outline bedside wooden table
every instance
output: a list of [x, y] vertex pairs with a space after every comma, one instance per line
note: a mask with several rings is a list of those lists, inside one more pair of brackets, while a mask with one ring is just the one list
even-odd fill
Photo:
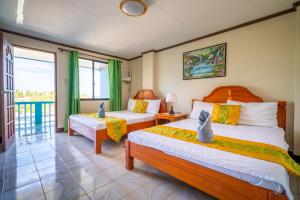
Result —
[[180, 113], [176, 114], [172, 114], [172, 115], [168, 113], [159, 113], [155, 115], [155, 121], [156, 125], [160, 124], [157, 122], [161, 119], [168, 120], [171, 122], [174, 122], [179, 120], [186, 119], [188, 114], [184, 114]]

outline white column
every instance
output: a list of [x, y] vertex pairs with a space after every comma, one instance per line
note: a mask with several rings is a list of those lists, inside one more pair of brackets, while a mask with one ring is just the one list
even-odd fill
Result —
[[156, 66], [156, 53], [153, 51], [149, 51], [151, 52], [145, 53], [143, 55], [142, 60], [142, 69], [143, 67], [142, 74], [142, 83], [143, 89], [154, 89], [155, 81], [154, 83], [154, 78]]
[[296, 155], [300, 155], [300, 6], [297, 6], [296, 17], [296, 36], [295, 55], [295, 84], [294, 99], [295, 103], [294, 122], [294, 152]]

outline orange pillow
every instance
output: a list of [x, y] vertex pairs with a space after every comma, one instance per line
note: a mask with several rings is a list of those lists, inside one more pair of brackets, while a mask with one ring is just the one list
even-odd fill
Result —
[[141, 100], [136, 100], [134, 107], [133, 112], [140, 113], [145, 113], [147, 109], [148, 103], [147, 101]]
[[214, 104], [211, 118], [212, 122], [217, 123], [227, 124], [231, 125], [235, 125], [238, 123], [240, 116], [240, 105], [228, 105]]

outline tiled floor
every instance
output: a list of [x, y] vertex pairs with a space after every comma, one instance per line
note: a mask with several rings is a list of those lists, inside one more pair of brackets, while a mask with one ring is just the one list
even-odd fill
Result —
[[[58, 133], [54, 135], [34, 136], [30, 138], [25, 138], [17, 140], [15, 145], [5, 153], [0, 154], [0, 173], [4, 175], [0, 181], [0, 186], [2, 189], [2, 199], [29, 199], [33, 200], [46, 199], [54, 200], [55, 199], [78, 199], [82, 200], [95, 199], [104, 199], [144, 200], [149, 199], [156, 200], [160, 199], [173, 200], [186, 199], [190, 200], [197, 199], [213, 199], [213, 198], [135, 159], [135, 169], [132, 171], [127, 171], [124, 166], [124, 151], [123, 144], [116, 144], [112, 142], [105, 142], [103, 146], [103, 153], [99, 155], [94, 155], [93, 148], [93, 143], [89, 140], [81, 136], [68, 137], [66, 133]], [[292, 189], [297, 196], [297, 189], [300, 185], [300, 181], [292, 179]]]

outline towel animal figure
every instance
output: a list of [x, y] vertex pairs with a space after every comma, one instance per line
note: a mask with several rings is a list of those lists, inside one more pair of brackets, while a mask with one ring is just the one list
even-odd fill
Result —
[[104, 118], [105, 116], [105, 109], [103, 101], [102, 103], [100, 103], [98, 110], [98, 118]]
[[201, 111], [199, 118], [199, 124], [200, 126], [198, 128], [198, 137], [199, 141], [203, 142], [204, 143], [211, 143], [213, 140], [213, 132], [211, 128], [211, 122], [210, 115], [209, 113], [205, 111]]

